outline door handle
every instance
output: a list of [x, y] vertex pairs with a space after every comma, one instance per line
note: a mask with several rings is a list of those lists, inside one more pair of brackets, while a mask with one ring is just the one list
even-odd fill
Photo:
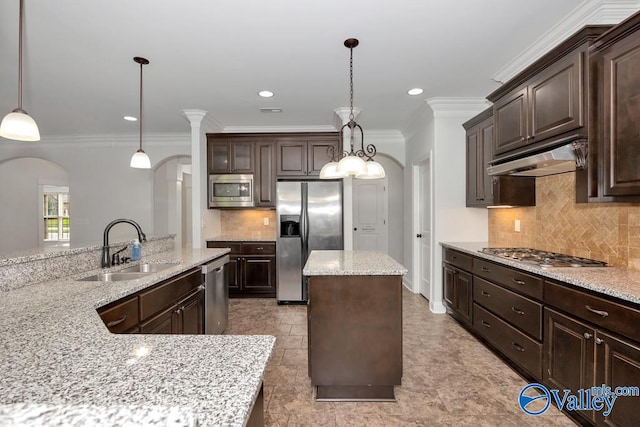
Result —
[[422, 234], [416, 234], [417, 239], [418, 238], [422, 238]]

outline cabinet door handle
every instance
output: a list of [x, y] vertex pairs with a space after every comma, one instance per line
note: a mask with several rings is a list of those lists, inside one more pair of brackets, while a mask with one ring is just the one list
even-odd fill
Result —
[[118, 325], [122, 323], [127, 319], [127, 315], [126, 314], [121, 317], [121, 318], [107, 323], [107, 327], [113, 327]]
[[512, 341], [512, 346], [518, 350], [518, 351], [523, 352], [525, 351], [524, 347], [523, 347], [517, 343], [513, 342]]
[[491, 324], [483, 320], [482, 319], [481, 324], [487, 328], [491, 328]]
[[457, 256], [453, 255], [452, 254], [451, 259], [455, 260], [456, 258], [457, 260]]
[[588, 339], [592, 338], [593, 335], [589, 333], [586, 332], [583, 334], [584, 338], [588, 340]]
[[527, 283], [524, 281], [513, 278], [512, 281], [517, 284], [520, 285], [524, 285]]
[[605, 341], [599, 338], [597, 338], [596, 337], [595, 342], [598, 345], [600, 345]]
[[256, 250], [260, 250], [260, 251], [265, 249], [262, 247], [256, 247]]
[[590, 312], [598, 315], [603, 317], [603, 318], [608, 316], [608, 312], [601, 310], [599, 310], [595, 309], [588, 305], [585, 305], [586, 309]]
[[519, 315], [524, 315], [525, 313], [525, 312], [515, 307], [512, 307], [512, 311]]
[[485, 267], [481, 267], [481, 271], [485, 272], [489, 272], [491, 271], [490, 269]]
[[490, 293], [483, 291], [481, 291], [481, 294], [486, 297], [490, 297], [491, 295]]

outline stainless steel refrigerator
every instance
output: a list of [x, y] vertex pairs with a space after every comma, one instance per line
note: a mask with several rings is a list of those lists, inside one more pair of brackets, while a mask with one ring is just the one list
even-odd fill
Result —
[[343, 250], [343, 196], [342, 181], [324, 181], [277, 181], [277, 216], [278, 226], [277, 253], [277, 300], [279, 304], [294, 303], [304, 303], [308, 300], [306, 283], [302, 275], [302, 269], [311, 250]]

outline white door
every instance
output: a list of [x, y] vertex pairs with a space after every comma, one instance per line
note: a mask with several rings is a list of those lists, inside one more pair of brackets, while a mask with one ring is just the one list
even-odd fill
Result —
[[420, 265], [419, 288], [420, 292], [425, 298], [429, 299], [431, 287], [431, 265], [432, 253], [431, 242], [432, 238], [431, 233], [431, 220], [432, 216], [431, 197], [431, 174], [430, 159], [419, 166], [419, 190], [418, 195], [419, 199], [418, 203], [419, 209], [419, 229], [416, 236], [419, 240], [419, 259]]
[[387, 178], [375, 180], [353, 180], [353, 241], [355, 250], [373, 250], [387, 253], [388, 247], [387, 200]]

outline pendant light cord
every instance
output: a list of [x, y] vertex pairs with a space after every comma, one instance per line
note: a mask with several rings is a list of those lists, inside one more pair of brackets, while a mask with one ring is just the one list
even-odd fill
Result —
[[23, 0], [20, 0], [19, 7], [19, 50], [18, 79], [18, 108], [21, 112], [23, 111], [22, 106], [22, 64], [23, 60], [22, 55], [23, 35]]
[[142, 150], [142, 139], [143, 117], [143, 64], [144, 63], [140, 62], [140, 91], [139, 89], [140, 105], [139, 118], [140, 122], [139, 131], [139, 143], [140, 147], [139, 148], [141, 152]]

